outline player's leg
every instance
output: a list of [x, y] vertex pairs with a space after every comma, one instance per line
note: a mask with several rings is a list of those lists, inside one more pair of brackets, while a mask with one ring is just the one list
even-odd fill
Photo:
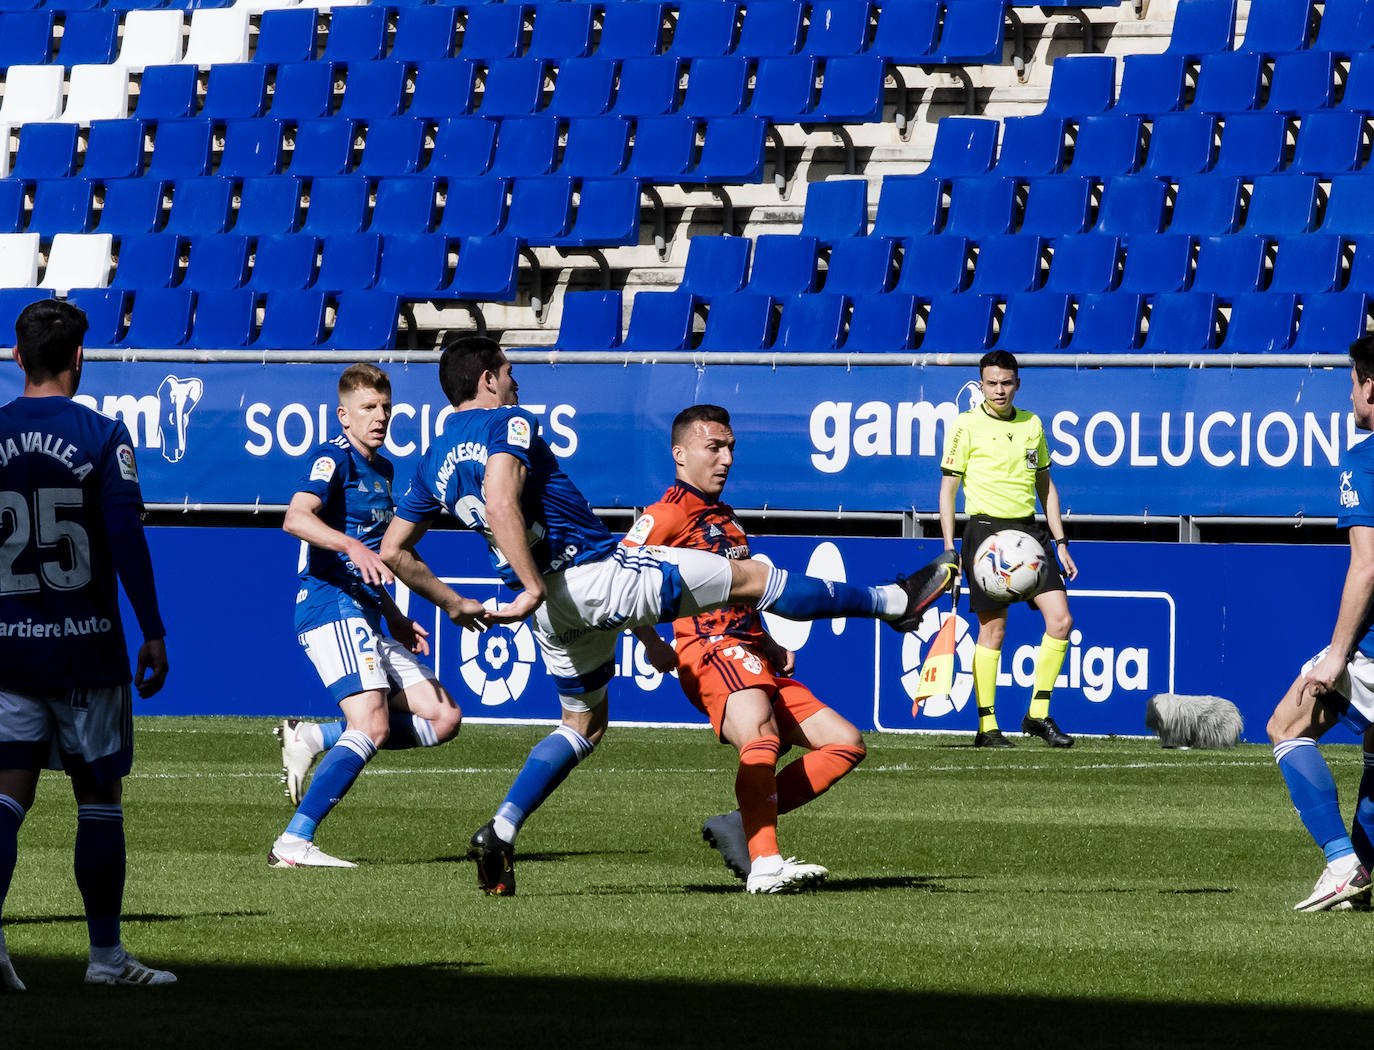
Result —
[[293, 805], [299, 805], [305, 791], [306, 779], [317, 758], [332, 748], [347, 729], [346, 719], [318, 723], [296, 718], [287, 718], [278, 723], [273, 732], [281, 747], [282, 757], [281, 781], [286, 795]]
[[[1004, 641], [1008, 609], [1004, 606], [976, 610], [979, 626], [973, 656], [973, 669], [974, 687], [978, 717], [978, 727], [974, 743], [975, 747], [1009, 748], [1015, 745], [1000, 732], [995, 715], [996, 692], [1001, 650]], [[974, 596], [971, 589], [971, 603]]]
[[1036, 657], [1033, 693], [1028, 712], [1022, 722], [1022, 732], [1043, 738], [1050, 747], [1066, 748], [1073, 746], [1074, 738], [1062, 732], [1048, 711], [1053, 688], [1063, 665], [1073, 624], [1066, 593], [1061, 582], [1058, 589], [1047, 589], [1038, 594], [1032, 602], [1043, 615], [1045, 628]]
[[1374, 728], [1366, 730], [1363, 735], [1363, 771], [1359, 786], [1357, 803], [1351, 826], [1351, 838], [1357, 855], [1367, 871], [1374, 867]]
[[[1334, 777], [1317, 746], [1317, 740], [1341, 719], [1362, 730], [1369, 728], [1369, 719], [1359, 708], [1374, 708], [1368, 685], [1355, 681], [1348, 668], [1336, 683], [1338, 692], [1314, 698], [1306, 688], [1301, 675], [1292, 683], [1270, 717], [1267, 728], [1277, 762], [1293, 804], [1313, 840], [1323, 851], [1327, 863], [1311, 894], [1294, 907], [1301, 911], [1323, 911], [1346, 899], [1369, 893], [1370, 881], [1367, 869], [1361, 864], [1341, 816]], [[1368, 658], [1363, 659], [1366, 681], [1374, 681]]]
[[381, 639], [380, 648], [386, 663], [389, 679], [398, 686], [389, 695], [389, 734], [383, 746], [387, 750], [404, 750], [417, 747], [433, 747], [454, 738], [461, 728], [462, 712], [452, 696], [435, 677], [432, 670], [405, 647], [390, 638]]
[[[39, 772], [37, 768], [0, 769], [0, 992], [24, 991], [25, 987], [15, 971], [7, 951], [3, 923], [3, 909], [17, 861], [18, 849], [18, 831], [27, 813], [33, 805]], [[4, 756], [4, 764], [23, 759], [18, 754], [6, 754], [6, 743], [0, 740], [0, 756]]]
[[857, 767], [867, 754], [859, 729], [839, 713], [823, 705], [798, 683], [792, 683], [781, 691], [776, 708], [782, 708], [777, 717], [784, 743], [804, 748], [806, 752], [783, 768], [777, 778], [779, 815], [790, 812], [814, 800]]

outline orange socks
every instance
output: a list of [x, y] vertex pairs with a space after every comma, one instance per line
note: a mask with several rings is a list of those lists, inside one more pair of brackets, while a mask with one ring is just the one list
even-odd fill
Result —
[[866, 755], [863, 747], [829, 744], [811, 751], [786, 766], [776, 777], [777, 791], [777, 812], [781, 814], [791, 811], [809, 802], [823, 793], [858, 765]]
[[782, 746], [778, 736], [769, 735], [760, 737], [748, 743], [740, 750], [740, 760], [735, 785], [735, 792], [749, 849], [751, 860], [780, 853], [777, 838], [778, 786], [775, 766]]

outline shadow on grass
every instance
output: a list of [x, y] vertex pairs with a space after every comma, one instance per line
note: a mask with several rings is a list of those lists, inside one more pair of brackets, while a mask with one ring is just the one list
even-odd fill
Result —
[[[517, 864], [563, 861], [572, 858], [608, 856], [617, 857], [650, 855], [653, 851], [646, 849], [632, 850], [579, 850], [532, 852], [517, 852], [516, 856]], [[441, 864], [446, 863], [463, 864], [471, 864], [473, 860], [464, 854], [436, 857], [427, 863]], [[387, 863], [387, 860], [378, 859], [374, 863]]]
[[[899, 992], [836, 988], [613, 979], [602, 977], [498, 975], [469, 962], [428, 962], [376, 970], [178, 964], [179, 983], [171, 988], [111, 989], [82, 986], [82, 959], [16, 958], [30, 992], [0, 998], [0, 1045], [10, 1047], [93, 1046], [102, 1048], [164, 1046], [187, 1041], [196, 1047], [295, 1046], [597, 1047], [714, 1047], [754, 1042], [795, 1047], [904, 1047], [989, 1046], [1079, 1048], [1283, 1047], [1341, 1040], [1373, 1021], [1374, 1012], [1239, 1005], [983, 996], [910, 990]], [[301, 1004], [308, 1004], [308, 1021], [300, 1016]]]
[[[209, 918], [259, 918], [270, 914], [264, 911], [221, 911], [219, 912], [189, 913], [172, 915], [157, 913], [125, 913], [122, 917], [123, 922], [138, 922], [157, 923]], [[6, 916], [3, 923], [7, 927], [33, 924], [38, 925], [69, 923], [85, 925], [86, 921], [85, 915], [80, 914], [68, 915], [28, 916]]]

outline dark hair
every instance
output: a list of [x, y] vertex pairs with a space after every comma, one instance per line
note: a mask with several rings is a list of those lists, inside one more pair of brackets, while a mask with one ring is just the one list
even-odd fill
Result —
[[455, 406], [476, 396], [479, 381], [485, 372], [498, 372], [504, 362], [504, 354], [499, 344], [495, 340], [482, 336], [463, 336], [444, 346], [439, 363], [439, 378], [441, 387], [450, 403]]
[[1007, 369], [1019, 376], [1019, 367], [1015, 356], [1006, 350], [998, 349], [987, 352], [979, 361], [980, 378], [985, 369], [992, 367]]
[[74, 305], [57, 299], [45, 299], [30, 304], [21, 311], [15, 323], [16, 343], [22, 368], [30, 380], [42, 381], [58, 375], [70, 367], [75, 353], [81, 345], [88, 326], [86, 314]]
[[391, 393], [391, 384], [387, 373], [375, 365], [368, 363], [356, 363], [345, 369], [338, 382], [338, 393], [340, 397], [359, 389], [366, 388], [388, 395]]
[[1366, 335], [1354, 341], [1350, 346], [1349, 355], [1359, 380], [1363, 382], [1374, 378], [1374, 336]]
[[671, 444], [675, 446], [680, 444], [688, 428], [695, 422], [716, 423], [730, 427], [730, 416], [727, 410], [719, 406], [711, 404], [699, 404], [688, 407], [677, 414], [673, 422], [671, 432]]

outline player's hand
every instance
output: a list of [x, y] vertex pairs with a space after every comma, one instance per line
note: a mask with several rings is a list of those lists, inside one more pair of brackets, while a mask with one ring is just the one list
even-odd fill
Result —
[[370, 585], [390, 585], [395, 580], [391, 571], [382, 560], [379, 554], [356, 540], [350, 540], [347, 548], [344, 552], [357, 569], [365, 582]]
[[494, 609], [481, 609], [481, 618], [486, 625], [516, 623], [522, 621], [534, 612], [543, 602], [543, 594], [532, 594], [528, 589], [519, 593], [512, 602]]
[[1057, 552], [1063, 575], [1070, 581], [1074, 580], [1078, 574], [1078, 570], [1073, 558], [1068, 549], [1068, 544], [1058, 545]]
[[140, 697], [146, 699], [156, 694], [162, 688], [169, 670], [164, 638], [144, 640], [138, 651], [134, 685]]
[[419, 623], [404, 617], [399, 617], [394, 620], [389, 620], [388, 624], [393, 638], [414, 654], [426, 657], [430, 652], [430, 647], [427, 640], [429, 632]]
[[777, 643], [775, 640], [769, 639], [768, 643], [759, 647], [777, 675], [789, 677], [795, 672], [796, 654]]
[[473, 599], [455, 595], [455, 600], [445, 606], [445, 612], [453, 623], [461, 628], [477, 631], [485, 630], [486, 624], [485, 615], [488, 611], [481, 603]]
[[655, 670], [663, 674], [668, 674], [678, 669], [678, 660], [676, 651], [671, 644], [659, 638], [656, 642], [651, 640], [647, 641], [641, 640], [645, 653], [646, 659]]
[[1325, 693], [1333, 691], [1336, 680], [1345, 669], [1346, 663], [1344, 656], [1329, 652], [1303, 676], [1303, 683], [1299, 698], [1300, 705]]

